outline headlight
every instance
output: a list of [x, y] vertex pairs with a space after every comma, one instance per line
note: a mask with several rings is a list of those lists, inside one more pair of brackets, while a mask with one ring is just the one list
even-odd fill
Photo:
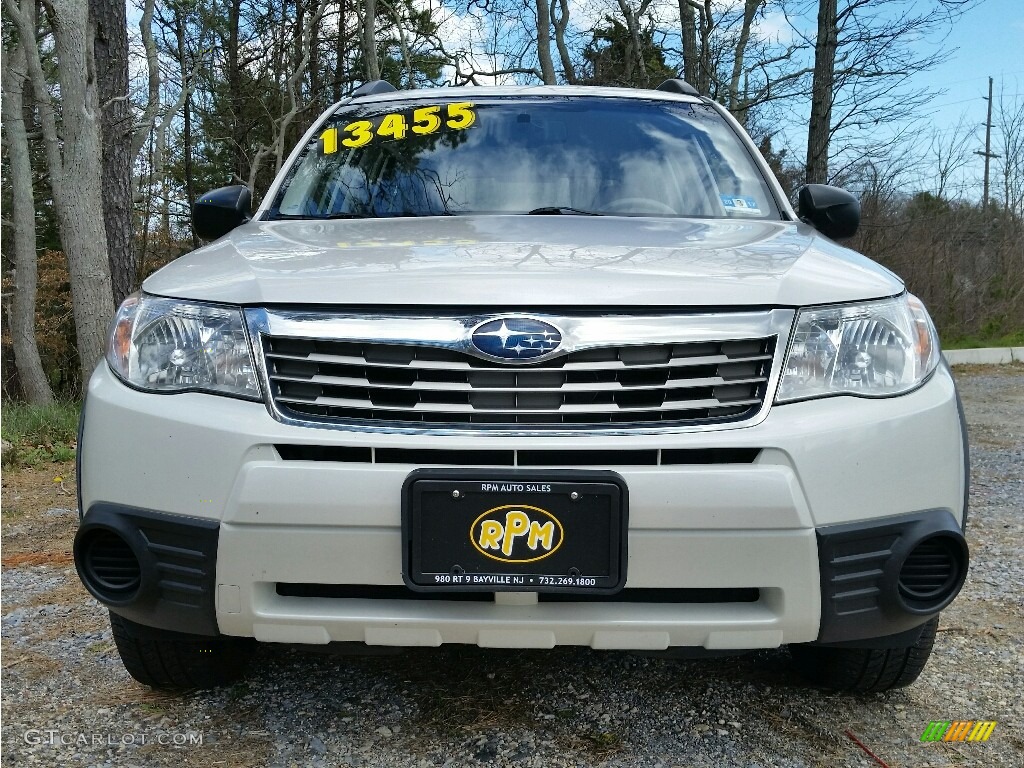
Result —
[[854, 305], [804, 309], [799, 312], [776, 399], [781, 402], [840, 394], [879, 397], [898, 395], [918, 387], [936, 367], [940, 354], [936, 331], [922, 303], [916, 297], [906, 294], [897, 298]]
[[111, 331], [106, 359], [113, 371], [128, 384], [141, 389], [161, 392], [208, 391], [255, 399], [261, 398], [253, 360], [240, 309], [135, 294], [124, 301], [117, 313]]

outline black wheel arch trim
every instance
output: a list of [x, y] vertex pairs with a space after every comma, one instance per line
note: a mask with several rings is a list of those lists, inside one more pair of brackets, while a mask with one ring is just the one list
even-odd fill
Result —
[[[84, 515], [74, 541], [74, 560], [79, 577], [89, 592], [113, 612], [140, 625], [195, 635], [215, 636], [220, 634], [216, 617], [216, 566], [220, 525], [218, 521], [101, 502], [96, 502]], [[140, 583], [136, 590], [124, 596], [111, 595], [95, 584], [85, 560], [86, 551], [96, 530], [111, 531], [125, 541], [139, 563]]]
[[[935, 509], [872, 520], [821, 527], [816, 530], [821, 588], [821, 619], [817, 643], [826, 644], [868, 641], [885, 645], [885, 639], [918, 629], [942, 610], [955, 598], [964, 583], [969, 565], [969, 551], [959, 523], [950, 509]], [[919, 603], [901, 595], [900, 579], [903, 567], [911, 553], [924, 541], [942, 540], [955, 568], [952, 581], [935, 598]]]

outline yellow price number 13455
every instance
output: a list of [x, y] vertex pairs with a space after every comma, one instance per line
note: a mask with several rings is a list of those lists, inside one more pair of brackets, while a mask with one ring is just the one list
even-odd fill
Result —
[[[410, 135], [428, 135], [437, 132], [443, 125], [450, 129], [459, 130], [468, 128], [476, 122], [476, 115], [472, 102], [454, 102], [443, 106], [437, 105], [427, 106], [415, 109], [410, 122], [404, 113], [391, 113], [384, 116], [375, 129], [373, 121], [365, 120], [355, 121], [340, 128], [330, 128], [321, 135], [319, 139], [323, 155], [339, 152], [339, 147], [358, 148], [367, 145], [376, 137], [401, 140]], [[440, 114], [443, 108], [447, 112], [444, 120]]]

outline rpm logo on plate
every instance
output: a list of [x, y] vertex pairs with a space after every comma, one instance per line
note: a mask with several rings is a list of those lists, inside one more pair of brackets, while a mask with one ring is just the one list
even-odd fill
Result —
[[536, 506], [522, 505], [502, 505], [488, 510], [475, 519], [470, 529], [471, 542], [478, 551], [487, 557], [498, 561], [517, 564], [534, 562], [550, 556], [561, 546], [564, 536], [562, 525], [553, 514]]

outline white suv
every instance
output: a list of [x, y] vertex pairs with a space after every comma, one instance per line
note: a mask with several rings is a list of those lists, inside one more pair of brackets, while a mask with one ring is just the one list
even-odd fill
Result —
[[217, 189], [195, 205], [193, 226], [212, 243], [158, 271], [117, 311], [107, 358], [90, 380], [79, 445], [82, 523], [74, 546], [78, 572], [89, 591], [109, 608], [115, 640], [129, 673], [151, 687], [206, 687], [241, 674], [253, 639], [264, 643], [541, 648], [569, 645], [682, 653], [731, 652], [788, 645], [799, 668], [817, 685], [881, 691], [913, 682], [929, 655], [940, 610], [956, 596], [966, 575], [967, 441], [957, 394], [926, 310], [894, 274], [830, 240], [852, 235], [860, 216], [855, 198], [831, 186], [804, 186], [796, 213], [744, 131], [726, 111], [675, 79], [654, 90], [548, 87], [443, 89], [400, 92], [378, 80], [327, 111], [300, 142], [254, 215], [245, 187]]

